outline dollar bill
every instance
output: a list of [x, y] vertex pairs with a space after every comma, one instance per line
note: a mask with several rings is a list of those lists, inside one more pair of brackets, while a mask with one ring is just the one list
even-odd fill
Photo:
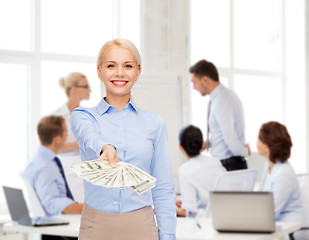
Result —
[[81, 163], [74, 163], [71, 168], [78, 176], [91, 183], [95, 185], [107, 187], [117, 187], [121, 188], [128, 187], [132, 188], [136, 193], [141, 194], [145, 193], [155, 186], [156, 179], [152, 176], [144, 171], [133, 165], [125, 162], [118, 162], [116, 167], [112, 168], [107, 161], [101, 160], [91, 160], [89, 161], [85, 161]]

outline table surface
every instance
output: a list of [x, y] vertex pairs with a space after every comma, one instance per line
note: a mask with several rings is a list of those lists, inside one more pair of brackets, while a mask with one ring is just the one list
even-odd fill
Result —
[[201, 229], [195, 227], [192, 231], [192, 227], [188, 232], [188, 225], [185, 218], [177, 218], [177, 229], [176, 236], [177, 240], [267, 240], [279, 238], [284, 237], [285, 235], [300, 229], [300, 224], [278, 222], [276, 223], [277, 227], [277, 231], [273, 233], [266, 233], [268, 234], [262, 233], [219, 233], [213, 228], [211, 220], [205, 220], [201, 222]]
[[[300, 228], [300, 224], [288, 223], [276, 223], [279, 227], [277, 231], [273, 233], [269, 234], [263, 234], [231, 233], [220, 233], [213, 229], [212, 225], [211, 220], [205, 220], [201, 222], [202, 229], [196, 228], [192, 230], [192, 228], [188, 229], [188, 223], [186, 218], [177, 218], [177, 227], [176, 236], [177, 240], [237, 240], [266, 240], [278, 238], [283, 236], [289, 233], [296, 231]], [[32, 234], [36, 233], [43, 234], [55, 235], [70, 236], [77, 237], [79, 232], [80, 219], [80, 215], [76, 214], [77, 215], [65, 215], [57, 216], [69, 221], [71, 223], [68, 225], [40, 227], [23, 226], [15, 223], [7, 223], [3, 225], [3, 231], [8, 232], [16, 232]]]

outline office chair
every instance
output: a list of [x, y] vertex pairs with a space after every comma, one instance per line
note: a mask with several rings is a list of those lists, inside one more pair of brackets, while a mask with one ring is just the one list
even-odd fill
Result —
[[240, 170], [234, 171], [224, 172], [218, 175], [215, 182], [213, 190], [218, 191], [252, 191], [254, 188], [257, 176], [257, 170], [253, 169], [247, 169], [245, 170]]
[[[253, 169], [245, 169], [247, 170], [242, 170], [223, 172], [218, 175], [215, 182], [213, 189], [213, 191], [253, 191], [254, 189], [255, 184], [257, 176], [257, 170]], [[210, 217], [211, 208], [211, 204], [210, 201], [207, 205], [206, 212], [206, 217]]]
[[297, 176], [299, 183], [301, 195], [301, 199], [303, 207], [304, 213], [304, 221], [303, 225], [300, 230], [293, 233], [289, 234], [290, 240], [301, 239], [309, 239], [309, 193], [308, 188], [309, 190], [309, 173], [306, 173], [302, 174], [297, 174]]
[[248, 166], [248, 169], [253, 169], [257, 170], [257, 177], [256, 182], [260, 182], [264, 168], [266, 160], [266, 159], [257, 152], [252, 152], [251, 155], [246, 157]]
[[27, 190], [28, 195], [30, 202], [30, 208], [33, 215], [33, 217], [38, 217], [47, 216], [47, 215], [39, 199], [35, 190], [29, 180], [21, 173], [20, 172], [20, 177], [21, 177], [24, 183]]

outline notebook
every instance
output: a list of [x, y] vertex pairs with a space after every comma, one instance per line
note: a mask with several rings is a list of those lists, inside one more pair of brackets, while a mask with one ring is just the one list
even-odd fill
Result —
[[12, 220], [17, 222], [22, 225], [31, 226], [44, 226], [61, 225], [65, 225], [69, 224], [69, 222], [65, 220], [47, 216], [41, 217], [30, 218], [30, 216], [26, 203], [23, 193], [21, 189], [14, 188], [3, 186], [3, 188], [8, 207]]
[[220, 232], [239, 232], [262, 233], [271, 233], [276, 231], [275, 217], [273, 196], [272, 192], [234, 192], [212, 191], [210, 195], [212, 218], [213, 227]]

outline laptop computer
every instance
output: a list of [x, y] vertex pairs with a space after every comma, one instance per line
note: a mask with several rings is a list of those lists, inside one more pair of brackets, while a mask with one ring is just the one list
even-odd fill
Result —
[[210, 195], [212, 218], [213, 227], [220, 232], [236, 232], [259, 233], [271, 233], [276, 231], [275, 217], [273, 196], [272, 192], [240, 192], [218, 191], [212, 191]]
[[31, 226], [38, 226], [36, 227], [42, 226], [65, 225], [69, 224], [69, 222], [65, 220], [47, 216], [31, 218], [29, 213], [23, 193], [21, 189], [14, 188], [5, 186], [3, 186], [3, 188], [8, 207], [12, 220], [17, 222], [22, 225]]

